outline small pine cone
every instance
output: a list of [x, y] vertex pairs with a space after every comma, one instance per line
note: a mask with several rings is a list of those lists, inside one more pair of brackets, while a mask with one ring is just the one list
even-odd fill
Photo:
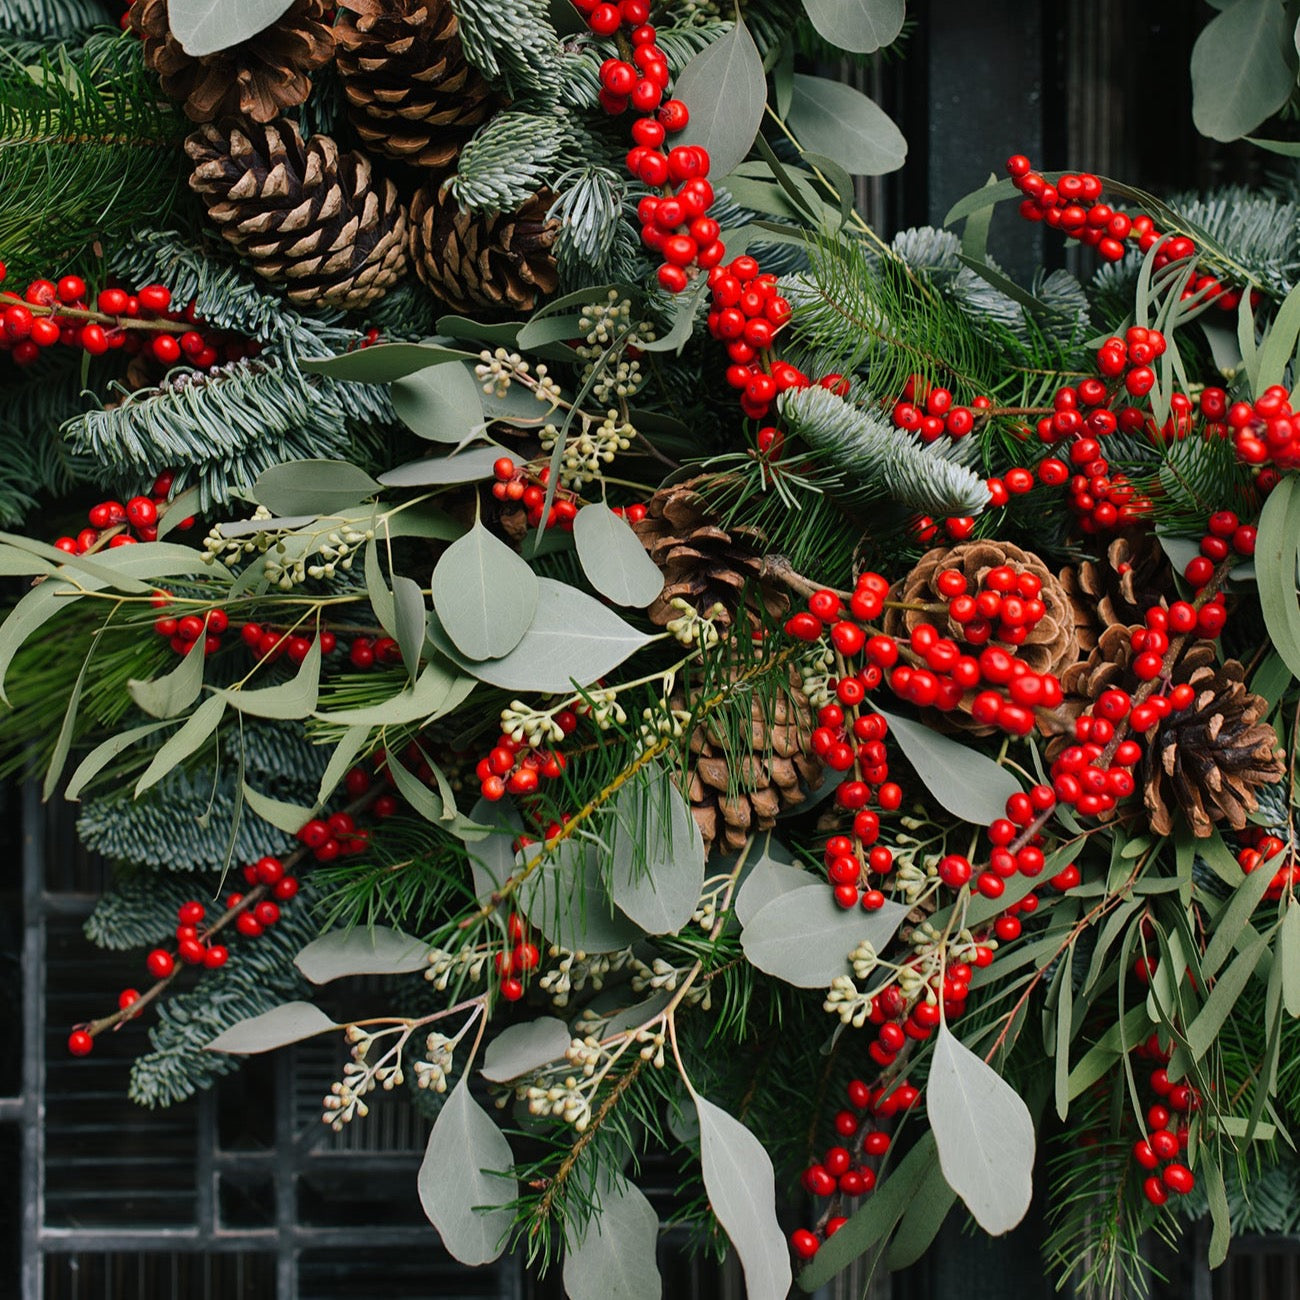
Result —
[[377, 300], [400, 279], [406, 268], [406, 215], [393, 184], [374, 175], [369, 161], [360, 153], [342, 152], [332, 138], [316, 135], [304, 144], [296, 126], [286, 120], [259, 127], [230, 121], [205, 126], [187, 138], [185, 149], [195, 166], [189, 183], [205, 202], [210, 219], [263, 278], [284, 285], [291, 301], [355, 310]]
[[1172, 834], [1175, 810], [1181, 810], [1196, 837], [1208, 837], [1219, 822], [1241, 831], [1258, 805], [1257, 789], [1281, 781], [1286, 770], [1276, 733], [1267, 721], [1268, 701], [1247, 691], [1243, 666], [1232, 659], [1219, 666], [1202, 665], [1184, 679], [1197, 692], [1191, 707], [1165, 717], [1147, 739], [1147, 749], [1143, 759], [1144, 799], [1153, 830], [1162, 836]]
[[410, 205], [410, 245], [417, 272], [426, 286], [457, 312], [473, 313], [485, 309], [498, 316], [529, 314], [543, 298], [555, 291], [559, 278], [552, 249], [560, 230], [560, 221], [546, 217], [554, 197], [547, 191], [538, 192], [513, 214], [479, 214], [461, 210], [453, 194], [432, 184], [417, 191]]
[[[707, 851], [715, 848], [724, 853], [738, 852], [752, 834], [773, 829], [778, 814], [802, 803], [822, 777], [822, 766], [807, 748], [815, 720], [812, 708], [799, 686], [798, 675], [791, 672], [786, 688], [769, 702], [752, 693], [749, 735], [738, 737], [710, 718], [696, 726], [689, 739], [691, 760], [687, 794]], [[683, 710], [688, 707], [684, 697], [673, 698], [672, 707]]]
[[330, 61], [334, 52], [334, 36], [326, 16], [331, 6], [324, 0], [296, 0], [277, 21], [240, 44], [199, 57], [190, 56], [172, 34], [168, 20], [168, 0], [135, 0], [128, 11], [133, 29], [142, 38], [146, 64], [159, 74], [164, 93], [183, 103], [185, 113], [194, 122], [207, 122], [232, 113], [265, 124], [284, 112], [305, 102], [312, 89], [310, 74]]
[[1076, 639], [1083, 653], [1091, 650], [1104, 630], [1111, 625], [1129, 626], [1142, 623], [1148, 608], [1167, 605], [1167, 593], [1174, 588], [1172, 568], [1157, 537], [1152, 532], [1129, 532], [1114, 538], [1107, 547], [1103, 557], [1085, 559], [1063, 569], [1058, 578], [1069, 596], [1074, 613]]
[[[1040, 558], [1007, 542], [989, 539], [929, 550], [905, 578], [891, 588], [889, 599], [916, 605], [947, 604], [935, 583], [940, 572], [953, 568], [965, 575], [970, 593], [977, 591], [988, 570], [1006, 565], [1018, 574], [1029, 572], [1041, 582], [1040, 598], [1046, 607], [1045, 615], [1029, 632], [1024, 643], [1013, 651], [1034, 673], [1058, 675], [1078, 658], [1073, 609], [1066, 591]], [[888, 608], [884, 620], [885, 631], [897, 639], [906, 639], [917, 625], [928, 623], [960, 643], [963, 627], [940, 614]], [[935, 716], [943, 726], [985, 735], [992, 728], [982, 727], [970, 717], [965, 703], [956, 710]]]
[[338, 69], [354, 127], [369, 151], [424, 167], [450, 169], [473, 129], [486, 120], [492, 109], [492, 91], [480, 74], [467, 62], [459, 34], [459, 20], [449, 0], [341, 0], [336, 31]]
[[759, 530], [747, 525], [723, 525], [700, 487], [706, 479], [697, 477], [659, 489], [650, 498], [644, 518], [632, 526], [639, 539], [664, 576], [664, 588], [647, 611], [652, 622], [662, 627], [681, 615], [671, 602], [683, 599], [705, 617], [718, 605], [725, 611], [714, 620], [721, 632], [730, 627], [747, 591], [773, 616], [783, 613], [789, 601], [784, 592], [762, 579], [765, 540]]

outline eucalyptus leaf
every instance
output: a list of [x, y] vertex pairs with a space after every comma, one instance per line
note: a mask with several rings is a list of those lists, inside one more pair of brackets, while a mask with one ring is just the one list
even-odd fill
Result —
[[244, 1020], [229, 1028], [205, 1045], [206, 1050], [240, 1054], [254, 1054], [272, 1050], [340, 1027], [314, 1004], [293, 1000], [260, 1015]]
[[242, 786], [243, 797], [254, 814], [276, 828], [293, 836], [311, 817], [314, 810], [276, 799], [261, 793], [244, 782]]
[[[599, 850], [593, 845], [568, 839], [550, 850], [546, 861], [524, 880], [518, 894], [521, 909], [548, 941], [570, 951], [581, 950], [594, 953], [618, 951], [631, 945], [641, 936], [641, 930], [614, 908], [604, 884]], [[524, 852], [534, 854], [544, 851], [536, 844]]]
[[810, 871], [774, 860], [764, 854], [752, 867], [741, 884], [734, 901], [733, 911], [742, 926], [748, 926], [764, 905], [795, 890], [814, 886], [824, 890], [826, 882], [818, 880]]
[[1262, 614], [1274, 649], [1282, 658], [1294, 676], [1300, 677], [1300, 610], [1296, 582], [1297, 559], [1300, 554], [1300, 475], [1291, 472], [1281, 480], [1266, 499], [1259, 520], [1255, 554], [1256, 574]]
[[803, 0], [805, 10], [816, 31], [835, 48], [857, 53], [872, 53], [892, 43], [902, 30], [905, 13], [904, 0]]
[[257, 502], [278, 515], [323, 514], [352, 507], [380, 490], [381, 485], [362, 469], [346, 461], [321, 459], [284, 462], [263, 471], [254, 484], [252, 495]]
[[907, 154], [907, 144], [899, 129], [884, 111], [863, 93], [848, 85], [828, 79], [796, 73], [787, 123], [803, 148], [828, 156], [854, 175], [879, 175], [894, 171], [902, 166]]
[[520, 555], [477, 522], [472, 529], [445, 550], [433, 571], [432, 586], [433, 604], [440, 624], [459, 652], [470, 660], [501, 659], [517, 647], [527, 632], [538, 607], [539, 581]]
[[835, 904], [831, 890], [796, 888], [769, 900], [758, 909], [742, 932], [742, 947], [751, 964], [766, 973], [802, 988], [826, 988], [835, 977], [848, 973], [849, 955], [864, 940], [882, 952], [908, 914], [908, 906], [886, 901], [881, 908], [869, 912], [859, 909], [843, 910]]
[[383, 926], [358, 926], [352, 929], [330, 931], [308, 943], [294, 958], [294, 963], [303, 976], [317, 986], [343, 977], [413, 973], [427, 969], [429, 945], [398, 930]]
[[920, 723], [877, 709], [888, 723], [890, 733], [931, 795], [952, 815], [977, 825], [987, 825], [1004, 815], [1007, 797], [1020, 792], [1020, 783], [1010, 772], [986, 756]]
[[485, 446], [476, 446], [452, 455], [432, 457], [408, 463], [379, 475], [379, 483], [388, 487], [452, 486], [484, 480], [492, 477], [496, 461], [505, 454], [505, 449], [494, 444]]
[[133, 746], [136, 742], [168, 725], [166, 721], [159, 721], [132, 728], [109, 738], [94, 748], [82, 761], [74, 772], [63, 795], [68, 801], [76, 801], [88, 783], [117, 756]]
[[1282, 963], [1282, 999], [1284, 1007], [1290, 1016], [1300, 1018], [1300, 904], [1292, 899], [1281, 923], [1275, 959]]
[[138, 780], [135, 787], [136, 797], [154, 785], [176, 766], [201, 746], [216, 731], [227, 704], [220, 695], [212, 695], [197, 708], [184, 723], [159, 749], [148, 767]]
[[437, 823], [445, 819], [447, 810], [443, 800], [418, 778], [390, 751], [387, 755], [387, 767], [398, 793], [407, 801], [418, 815], [431, 822]]
[[245, 42], [278, 21], [292, 5], [293, 0], [168, 0], [166, 17], [171, 33], [189, 57], [197, 59]]
[[943, 1023], [938, 1031], [925, 1094], [927, 1114], [936, 1142], [944, 1176], [983, 1229], [992, 1235], [1004, 1234], [1021, 1221], [1030, 1206], [1035, 1142], [1033, 1122], [1025, 1103], [991, 1066], [961, 1044]]
[[507, 1176], [514, 1158], [504, 1134], [471, 1096], [464, 1076], [443, 1104], [431, 1132], [417, 1180], [421, 1204], [427, 1217], [440, 1234], [445, 1249], [462, 1264], [479, 1267], [498, 1258], [505, 1246], [514, 1219], [507, 1207], [517, 1195], [515, 1178]]
[[432, 366], [448, 363], [475, 360], [474, 354], [433, 344], [411, 343], [380, 344], [324, 359], [303, 359], [298, 364], [303, 371], [325, 375], [333, 379], [377, 384], [394, 382]]
[[743, 1267], [748, 1300], [785, 1300], [792, 1282], [788, 1250], [776, 1215], [774, 1173], [771, 1159], [758, 1139], [734, 1116], [691, 1090], [699, 1118], [701, 1159], [705, 1190], [714, 1213], [732, 1243]]
[[1292, 30], [1287, 25], [1287, 7], [1273, 0], [1235, 0], [1202, 29], [1193, 47], [1191, 59], [1192, 115], [1197, 131], [1215, 140], [1230, 141], [1249, 134], [1285, 104], [1295, 87], [1295, 49]]
[[588, 595], [554, 579], [540, 578], [536, 615], [516, 647], [508, 654], [495, 660], [475, 661], [463, 656], [434, 613], [427, 630], [436, 647], [478, 679], [507, 690], [553, 693], [570, 693], [575, 685], [586, 686], [607, 674], [651, 640]]
[[566, 1023], [553, 1017], [540, 1017], [534, 1020], [508, 1026], [489, 1043], [485, 1051], [481, 1072], [490, 1081], [504, 1083], [537, 1070], [548, 1064], [563, 1060], [571, 1042], [571, 1036]]
[[722, 176], [732, 171], [747, 155], [761, 126], [767, 98], [766, 78], [760, 53], [743, 21], [736, 21], [732, 29], [692, 58], [676, 79], [674, 96], [686, 103], [691, 118], [685, 131], [673, 141], [678, 145], [700, 145], [708, 151], [713, 173]]
[[674, 301], [672, 323], [668, 331], [660, 337], [640, 344], [640, 349], [645, 352], [661, 352], [672, 351], [679, 355], [693, 334], [699, 306], [708, 287], [707, 277], [701, 276], [690, 289], [677, 295]]
[[493, 827], [490, 833], [478, 840], [469, 852], [470, 866], [475, 898], [481, 902], [490, 898], [514, 872], [516, 863], [515, 840], [523, 831], [523, 821], [511, 800], [495, 802], [480, 798], [468, 814], [473, 822]]
[[663, 573], [653, 561], [627, 521], [602, 503], [591, 503], [581, 508], [573, 522], [573, 534], [579, 559], [587, 578], [598, 592], [619, 605], [645, 607], [657, 598], [663, 587]]
[[459, 705], [475, 685], [475, 679], [460, 674], [440, 657], [425, 664], [415, 682], [381, 703], [348, 710], [316, 712], [313, 716], [323, 722], [367, 730], [371, 727], [397, 725], [429, 720], [442, 715]]
[[660, 1300], [664, 1287], [655, 1261], [660, 1219], [642, 1191], [613, 1171], [602, 1167], [597, 1176], [597, 1209], [576, 1239], [568, 1242], [563, 1269], [563, 1284], [568, 1300]]
[[484, 426], [481, 388], [468, 365], [439, 365], [426, 368], [394, 381], [390, 387], [390, 399], [399, 418], [418, 436], [435, 442], [460, 444], [480, 433]]
[[202, 688], [206, 656], [205, 637], [196, 638], [175, 668], [161, 677], [146, 681], [128, 680], [128, 691], [136, 705], [155, 718], [169, 718], [177, 716], [191, 707], [198, 698]]
[[417, 582], [405, 576], [394, 573], [393, 586], [395, 631], [404, 664], [412, 681], [416, 679], [425, 638], [427, 613], [423, 594]]
[[314, 636], [309, 649], [294, 677], [289, 681], [276, 686], [250, 690], [229, 688], [219, 690], [215, 693], [238, 711], [249, 716], [282, 720], [306, 719], [317, 707], [322, 656], [319, 636]]

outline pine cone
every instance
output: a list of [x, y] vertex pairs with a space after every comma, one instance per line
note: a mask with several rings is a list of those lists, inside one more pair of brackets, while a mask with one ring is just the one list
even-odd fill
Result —
[[132, 27], [143, 40], [145, 63], [159, 74], [164, 92], [182, 103], [187, 116], [198, 123], [237, 113], [261, 124], [306, 101], [311, 90], [310, 73], [328, 63], [334, 53], [334, 35], [325, 17], [330, 6], [323, 0], [296, 0], [277, 21], [240, 44], [196, 58], [188, 54], [172, 34], [168, 20], [168, 0], [135, 0], [129, 10]]
[[316, 135], [304, 144], [296, 126], [284, 120], [259, 127], [230, 121], [206, 125], [187, 139], [185, 150], [195, 165], [189, 184], [202, 197], [210, 217], [227, 240], [249, 259], [259, 276], [287, 286], [287, 296], [294, 302], [351, 309], [372, 304], [399, 280], [406, 268], [406, 215], [392, 182], [375, 177], [364, 155], [342, 152], [330, 137]]
[[1173, 589], [1172, 568], [1157, 537], [1152, 532], [1132, 532], [1113, 538], [1102, 558], [1081, 560], [1076, 566], [1067, 566], [1058, 577], [1073, 606], [1076, 639], [1082, 652], [1090, 651], [1106, 628], [1113, 625], [1129, 626], [1142, 623], [1148, 608], [1167, 604], [1167, 593]]
[[491, 110], [491, 91], [486, 81], [466, 60], [459, 35], [459, 19], [448, 0], [341, 0], [335, 35], [338, 47], [338, 66], [353, 125], [369, 150], [424, 167], [446, 168], [453, 164], [471, 129], [486, 120]]
[[[1035, 575], [1041, 583], [1040, 597], [1046, 608], [1045, 615], [1029, 632], [1024, 643], [1015, 652], [1035, 673], [1058, 675], [1078, 658], [1072, 605], [1064, 588], [1039, 557], [1007, 542], [989, 539], [933, 549], [925, 554], [907, 576], [891, 588], [889, 599], [919, 605], [947, 603], [935, 584], [939, 572], [955, 568], [965, 576], [971, 593], [977, 590], [988, 570], [1001, 566]], [[938, 627], [939, 617], [921, 610], [886, 609], [884, 630], [895, 638], [906, 639], [915, 627], [926, 622]], [[959, 709], [934, 716], [941, 726], [984, 735], [992, 729], [973, 722], [964, 703]], [[940, 632], [962, 642], [962, 626], [946, 618]]]
[[420, 280], [455, 311], [469, 313], [486, 309], [500, 317], [530, 313], [542, 298], [554, 292], [558, 279], [552, 247], [560, 231], [560, 221], [545, 216], [554, 198], [547, 190], [537, 193], [516, 212], [508, 214], [483, 214], [461, 211], [454, 196], [431, 184], [418, 191], [410, 203], [411, 251]]
[[1206, 665], [1197, 668], [1184, 679], [1198, 692], [1190, 708], [1167, 716], [1150, 737], [1142, 764], [1145, 803], [1154, 832], [1164, 836], [1173, 832], [1173, 811], [1180, 808], [1197, 837], [1208, 837], [1220, 821], [1239, 831], [1246, 826], [1248, 815], [1258, 807], [1257, 788], [1279, 782], [1286, 772], [1274, 729], [1267, 723], [1268, 701], [1247, 691], [1243, 666], [1231, 659], [1218, 667]]
[[[748, 753], [736, 754], [721, 723], [705, 720], [693, 730], [688, 744], [692, 759], [687, 793], [706, 848], [728, 853], [738, 851], [752, 834], [773, 829], [778, 813], [804, 802], [808, 787], [815, 787], [822, 777], [822, 766], [807, 748], [815, 720], [811, 705], [800, 688], [798, 673], [790, 672], [787, 687], [770, 702], [751, 692], [751, 723]], [[684, 697], [673, 697], [672, 708], [685, 710], [689, 707]]]
[[[724, 528], [700, 488], [706, 478], [697, 477], [659, 489], [649, 500], [645, 517], [632, 526], [645, 549], [664, 574], [664, 588], [647, 612], [652, 622], [661, 627], [680, 616], [683, 610], [672, 602], [682, 600], [703, 615], [713, 617], [720, 631], [730, 627], [748, 588], [772, 616], [783, 612], [788, 602], [783, 592], [762, 580], [764, 539], [760, 531], [748, 525], [731, 525]], [[709, 613], [720, 605], [723, 612], [715, 617]]]

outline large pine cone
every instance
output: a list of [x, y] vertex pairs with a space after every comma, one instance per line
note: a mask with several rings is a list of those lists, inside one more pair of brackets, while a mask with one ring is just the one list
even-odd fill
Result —
[[238, 114], [263, 124], [305, 101], [311, 90], [310, 73], [325, 65], [334, 54], [334, 37], [325, 15], [330, 7], [325, 0], [296, 0], [277, 21], [240, 44], [196, 58], [188, 54], [172, 34], [168, 20], [168, 0], [135, 0], [128, 11], [134, 31], [142, 38], [146, 63], [159, 74], [164, 92], [182, 103], [187, 117], [202, 123], [230, 114]]
[[[954, 568], [966, 576], [969, 592], [976, 592], [988, 570], [1007, 565], [1018, 574], [1028, 572], [1038, 578], [1046, 613], [1014, 652], [1034, 673], [1059, 675], [1078, 658], [1073, 609], [1066, 591], [1040, 558], [1010, 543], [990, 539], [937, 548], [926, 553], [908, 575], [890, 589], [890, 600], [916, 605], [947, 604], [935, 583], [940, 572]], [[923, 610], [886, 609], [884, 621], [885, 632], [898, 639], [906, 639], [914, 628], [925, 622], [937, 627], [940, 633], [962, 643], [962, 625]], [[965, 703], [959, 709], [935, 716], [941, 725], [985, 735], [990, 729], [974, 722]]]
[[[787, 687], [771, 702], [751, 693], [751, 722], [747, 748], [741, 753], [734, 752], [735, 736], [719, 723], [707, 718], [694, 728], [689, 741], [691, 760], [688, 796], [707, 851], [715, 847], [723, 853], [738, 852], [752, 834], [773, 829], [778, 814], [805, 801], [807, 788], [815, 787], [822, 777], [822, 766], [807, 748], [815, 721], [812, 707], [800, 688], [798, 675], [791, 672]], [[677, 696], [672, 703], [675, 709], [688, 709], [685, 699]]]
[[471, 313], [486, 310], [500, 316], [529, 314], [542, 298], [554, 292], [559, 278], [552, 249], [560, 229], [560, 221], [546, 217], [554, 196], [543, 190], [532, 197], [516, 212], [508, 214], [480, 214], [461, 210], [454, 196], [431, 184], [419, 190], [411, 201], [411, 251], [419, 277], [431, 291], [457, 312]]
[[187, 139], [185, 149], [195, 166], [189, 184], [201, 196], [211, 218], [226, 239], [248, 258], [258, 275], [287, 287], [287, 296], [297, 303], [353, 309], [373, 303], [400, 279], [406, 268], [406, 215], [392, 183], [373, 174], [370, 163], [361, 153], [342, 152], [332, 138], [316, 135], [304, 144], [296, 126], [284, 120], [259, 127], [235, 122], [206, 125]]
[[1268, 701], [1247, 691], [1242, 664], [1231, 659], [1220, 666], [1199, 666], [1184, 679], [1198, 692], [1190, 708], [1167, 716], [1149, 737], [1142, 765], [1144, 800], [1154, 832], [1164, 836], [1172, 833], [1175, 810], [1181, 809], [1196, 837], [1208, 837], [1220, 821], [1239, 831], [1258, 806], [1257, 788], [1280, 782], [1286, 771], [1274, 729], [1267, 723]]
[[1113, 625], [1129, 626], [1142, 623], [1148, 608], [1167, 604], [1167, 593], [1174, 589], [1172, 568], [1157, 537], [1152, 532], [1131, 532], [1110, 540], [1103, 557], [1085, 559], [1060, 571], [1060, 582], [1069, 595], [1074, 612], [1076, 639], [1082, 651], [1091, 651], [1104, 630]]
[[369, 150], [421, 166], [445, 168], [453, 163], [471, 130], [485, 120], [491, 111], [491, 91], [486, 81], [466, 60], [459, 35], [459, 20], [449, 0], [341, 0], [335, 32], [338, 68], [354, 126]]
[[649, 498], [645, 517], [633, 525], [635, 533], [664, 576], [664, 587], [647, 612], [652, 622], [663, 627], [684, 612], [672, 602], [683, 601], [724, 630], [731, 625], [748, 591], [772, 616], [782, 613], [789, 602], [783, 591], [762, 580], [764, 537], [750, 525], [723, 525], [701, 488], [706, 478], [697, 477], [659, 489]]

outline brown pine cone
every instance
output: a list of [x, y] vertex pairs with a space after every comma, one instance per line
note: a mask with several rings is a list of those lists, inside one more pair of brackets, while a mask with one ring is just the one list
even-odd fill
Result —
[[559, 277], [551, 249], [560, 231], [560, 221], [546, 217], [554, 196], [544, 190], [533, 196], [518, 211], [508, 214], [481, 214], [462, 211], [451, 193], [431, 184], [416, 192], [410, 206], [410, 246], [417, 272], [427, 287], [457, 312], [507, 316], [531, 313], [541, 299], [555, 291]]
[[406, 268], [406, 215], [393, 184], [374, 175], [369, 161], [360, 153], [343, 153], [331, 138], [317, 135], [304, 144], [296, 126], [284, 120], [259, 127], [234, 121], [206, 125], [187, 139], [185, 149], [195, 166], [189, 184], [203, 199], [209, 216], [225, 238], [248, 259], [259, 276], [286, 286], [287, 296], [294, 302], [351, 309], [372, 304], [400, 279]]
[[[989, 569], [1007, 565], [1018, 574], [1028, 572], [1039, 578], [1046, 614], [1029, 632], [1024, 643], [1014, 651], [1035, 673], [1058, 675], [1078, 658], [1073, 609], [1065, 589], [1040, 558], [1007, 542], [989, 539], [936, 548], [926, 553], [906, 577], [891, 588], [889, 599], [916, 605], [947, 604], [935, 583], [940, 572], [955, 568], [966, 577], [969, 591], [976, 592]], [[927, 622], [960, 643], [962, 639], [962, 626], [939, 614], [918, 610], [886, 609], [884, 620], [886, 634], [905, 640], [916, 626]], [[934, 715], [942, 726], [986, 735], [992, 728], [980, 726], [970, 717], [966, 703], [957, 710]]]
[[703, 616], [712, 617], [721, 631], [731, 626], [748, 589], [772, 616], [784, 612], [789, 600], [780, 589], [762, 579], [765, 540], [758, 530], [748, 525], [723, 525], [700, 487], [707, 481], [703, 475], [661, 488], [649, 499], [645, 517], [633, 525], [635, 533], [664, 576], [664, 588], [647, 612], [652, 622], [663, 627], [684, 613], [673, 601], [683, 601]]
[[1233, 659], [1217, 667], [1207, 664], [1196, 668], [1183, 678], [1197, 693], [1190, 708], [1168, 715], [1148, 737], [1141, 770], [1144, 802], [1157, 835], [1172, 834], [1175, 810], [1181, 810], [1196, 837], [1208, 837], [1218, 822], [1240, 831], [1258, 806], [1257, 789], [1281, 781], [1286, 770], [1275, 730], [1267, 723], [1268, 701], [1247, 691], [1243, 666]]
[[[728, 853], [739, 851], [752, 834], [773, 829], [778, 814], [803, 802], [822, 777], [822, 766], [807, 747], [815, 721], [813, 709], [800, 687], [799, 676], [791, 671], [786, 688], [770, 703], [751, 693], [751, 723], [746, 749], [739, 753], [732, 750], [736, 737], [718, 722], [705, 718], [691, 733], [689, 744], [691, 760], [687, 793], [706, 848]], [[684, 697], [673, 697], [672, 708], [686, 710], [688, 706]]]
[[492, 109], [492, 92], [486, 81], [466, 60], [459, 34], [459, 20], [449, 0], [341, 0], [335, 32], [338, 68], [354, 126], [369, 150], [423, 167], [450, 168], [474, 127], [486, 120]]
[[330, 7], [325, 0], [296, 0], [277, 21], [240, 44], [196, 58], [188, 54], [172, 34], [168, 20], [168, 0], [135, 0], [128, 11], [133, 29], [142, 38], [146, 64], [159, 74], [164, 93], [183, 103], [185, 114], [195, 122], [207, 122], [228, 114], [239, 114], [261, 124], [306, 101], [311, 90], [310, 74], [330, 61], [334, 51], [334, 33], [325, 18]]
[[1069, 595], [1074, 613], [1076, 639], [1082, 651], [1090, 651], [1106, 628], [1113, 625], [1129, 626], [1142, 623], [1148, 608], [1167, 605], [1167, 593], [1173, 589], [1172, 567], [1156, 535], [1150, 531], [1124, 533], [1110, 541], [1103, 557], [1085, 559], [1063, 569], [1059, 576], [1061, 584]]

